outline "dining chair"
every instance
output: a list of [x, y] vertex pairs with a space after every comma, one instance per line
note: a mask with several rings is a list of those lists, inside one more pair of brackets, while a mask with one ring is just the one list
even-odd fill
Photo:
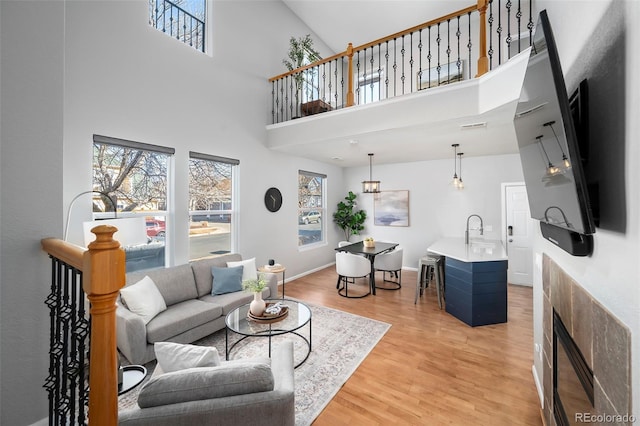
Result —
[[369, 279], [365, 280], [368, 290], [365, 294], [359, 293], [356, 295], [349, 295], [348, 285], [355, 285], [357, 278], [363, 278], [371, 275], [371, 266], [370, 261], [363, 256], [361, 256], [345, 252], [336, 252], [336, 271], [338, 275], [338, 279], [336, 287], [340, 296], [348, 298], [360, 298], [365, 297], [371, 294], [371, 288]]
[[[376, 256], [374, 260], [374, 271], [382, 271], [383, 279], [383, 283], [391, 283], [393, 287], [381, 286], [376, 286], [377, 289], [392, 290], [397, 290], [401, 288], [401, 281], [403, 257], [403, 250], [400, 246], [396, 246], [396, 248], [388, 252]], [[386, 279], [386, 274], [389, 273], [389, 279]]]
[[350, 241], [346, 241], [346, 240], [344, 241], [339, 241], [338, 243], [338, 247], [344, 247], [344, 246], [352, 244]]

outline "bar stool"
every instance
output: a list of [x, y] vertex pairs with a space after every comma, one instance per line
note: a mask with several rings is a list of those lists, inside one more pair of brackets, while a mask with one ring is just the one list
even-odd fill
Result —
[[444, 294], [444, 284], [442, 275], [443, 263], [442, 257], [436, 255], [428, 254], [420, 259], [419, 262], [416, 292], [414, 304], [416, 304], [419, 296], [421, 296], [424, 290], [428, 285], [432, 274], [435, 276], [436, 290], [440, 309], [442, 309]]

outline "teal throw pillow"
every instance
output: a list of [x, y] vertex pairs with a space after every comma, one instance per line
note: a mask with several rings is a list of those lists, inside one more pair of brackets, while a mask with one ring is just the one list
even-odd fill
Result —
[[213, 277], [212, 288], [212, 295], [218, 295], [240, 291], [243, 289], [242, 286], [243, 266], [229, 267], [218, 267], [214, 266], [211, 268]]

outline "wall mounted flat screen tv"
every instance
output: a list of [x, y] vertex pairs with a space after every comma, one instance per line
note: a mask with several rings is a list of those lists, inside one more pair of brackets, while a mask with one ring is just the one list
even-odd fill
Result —
[[590, 255], [592, 250], [592, 237], [595, 227], [589, 203], [587, 188], [579, 147], [564, 79], [552, 31], [546, 11], [540, 12], [534, 34], [527, 68], [520, 97], [514, 118], [514, 123], [528, 196], [531, 217], [540, 221], [543, 236], [573, 255]]

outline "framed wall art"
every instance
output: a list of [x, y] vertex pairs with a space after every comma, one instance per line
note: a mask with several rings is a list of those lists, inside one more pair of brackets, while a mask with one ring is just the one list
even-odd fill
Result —
[[409, 190], [393, 190], [391, 191], [385, 191], [375, 194], [374, 203], [374, 225], [383, 226], [409, 226]]

